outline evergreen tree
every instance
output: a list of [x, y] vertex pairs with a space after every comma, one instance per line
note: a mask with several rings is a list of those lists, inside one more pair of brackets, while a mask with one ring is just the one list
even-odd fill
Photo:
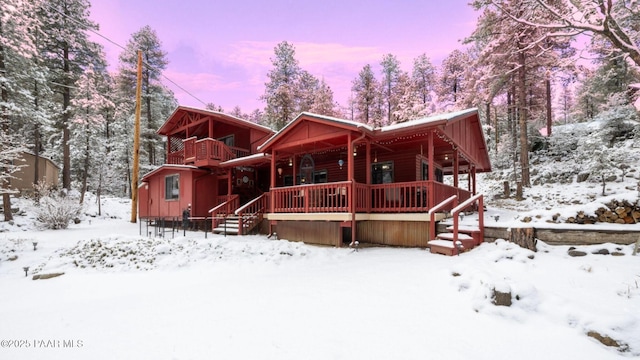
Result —
[[363, 67], [356, 79], [352, 82], [352, 91], [354, 95], [354, 120], [360, 122], [367, 124], [371, 124], [375, 126], [380, 126], [382, 118], [376, 108], [379, 104], [379, 84], [369, 64], [368, 64]]
[[528, 45], [533, 45], [549, 38], [564, 38], [584, 34], [604, 41], [609, 44], [607, 48], [623, 54], [629, 58], [636, 66], [640, 68], [640, 28], [638, 24], [638, 5], [636, 0], [559, 0], [555, 1], [539, 0], [523, 0], [517, 2], [520, 7], [514, 7], [511, 0], [477, 0], [473, 2], [478, 6], [492, 7], [519, 24], [519, 28], [538, 29], [545, 29], [543, 36], [533, 39], [529, 39]]
[[313, 103], [309, 111], [317, 114], [336, 117], [339, 117], [340, 115], [333, 97], [333, 92], [323, 79], [320, 83], [314, 95]]
[[[50, 75], [50, 81], [57, 86], [56, 91], [61, 94], [61, 102], [58, 114], [58, 127], [62, 133], [60, 141], [63, 150], [62, 159], [63, 166], [62, 173], [62, 187], [69, 190], [71, 186], [71, 168], [70, 145], [71, 135], [70, 128], [72, 91], [79, 76], [94, 57], [96, 47], [89, 41], [87, 31], [95, 30], [99, 27], [89, 19], [89, 0], [52, 0], [43, 2], [39, 9], [39, 16], [43, 23], [43, 49], [42, 53]], [[55, 159], [61, 159], [58, 153]]]
[[316, 93], [319, 89], [320, 83], [318, 79], [307, 71], [301, 69], [297, 83], [296, 90], [296, 95], [297, 107], [296, 112], [306, 112], [310, 111], [313, 107], [315, 100]]
[[108, 74], [104, 71], [96, 71], [95, 66], [90, 66], [77, 81], [77, 95], [72, 101], [73, 113], [74, 115], [71, 128], [74, 135], [71, 150], [74, 159], [79, 160], [79, 164], [74, 169], [81, 184], [80, 201], [82, 204], [90, 181], [93, 188], [100, 189], [105, 176], [104, 159], [101, 155], [107, 153], [107, 139], [104, 128], [108, 125], [108, 113], [105, 109], [111, 109], [115, 106], [107, 96], [108, 84]]
[[469, 65], [473, 62], [467, 53], [456, 49], [443, 60], [440, 70], [438, 82], [436, 86], [436, 91], [439, 97], [439, 102], [442, 109], [458, 109], [462, 107], [461, 103], [463, 102], [464, 91], [467, 90], [468, 72]]
[[[168, 64], [167, 55], [155, 30], [147, 25], [132, 35], [124, 50], [119, 57], [120, 65], [118, 77], [118, 82], [121, 90], [132, 103], [135, 101], [138, 55], [138, 50], [142, 51], [143, 64], [142, 75], [142, 102], [141, 113], [142, 123], [140, 135], [141, 139], [141, 152], [147, 156], [147, 168], [151, 168], [162, 163], [162, 156], [164, 144], [156, 132], [162, 123], [173, 110], [162, 109], [158, 111], [159, 105], [172, 97], [162, 85], [160, 81], [164, 70]], [[130, 105], [133, 109], [135, 104]]]
[[399, 95], [397, 89], [399, 79], [402, 73], [400, 67], [400, 63], [394, 55], [390, 54], [385, 54], [380, 64], [382, 67], [382, 74], [383, 76], [381, 84], [383, 97], [386, 107], [385, 111], [386, 115], [386, 124], [391, 124], [393, 121], [393, 114], [398, 105], [399, 99]]
[[414, 60], [412, 75], [412, 79], [415, 89], [418, 93], [425, 109], [428, 109], [427, 112], [433, 112], [432, 95], [435, 90], [435, 86], [436, 70], [429, 58], [424, 54], [422, 54]]
[[32, 110], [33, 98], [30, 92], [24, 90], [27, 84], [36, 79], [42, 78], [37, 72], [36, 62], [37, 54], [33, 29], [38, 27], [37, 19], [34, 15], [36, 3], [13, 0], [6, 0], [0, 8], [0, 193], [3, 199], [3, 205], [4, 221], [12, 220], [10, 195], [17, 191], [10, 186], [13, 175], [21, 166], [22, 152], [27, 150], [22, 134], [27, 127], [29, 116], [34, 114]]
[[298, 62], [295, 58], [295, 50], [292, 44], [285, 41], [278, 44], [275, 48], [275, 57], [271, 59], [273, 69], [268, 72], [268, 81], [265, 85], [265, 92], [261, 99], [266, 102], [265, 115], [270, 126], [276, 130], [280, 130], [296, 116], [297, 102], [296, 86], [301, 72]]

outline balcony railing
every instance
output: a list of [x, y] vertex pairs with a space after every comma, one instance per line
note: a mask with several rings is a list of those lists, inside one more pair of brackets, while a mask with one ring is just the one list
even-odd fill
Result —
[[[461, 201], [468, 199], [472, 194], [468, 191], [433, 181], [408, 182], [370, 185], [348, 182], [341, 182], [303, 185], [274, 188], [270, 190], [273, 204], [273, 213], [286, 213], [351, 212], [353, 201], [355, 205], [355, 212], [362, 213], [387, 213], [410, 212], [425, 213], [429, 211], [430, 202], [429, 195], [433, 196], [432, 204], [436, 204], [452, 195], [457, 195]], [[352, 201], [352, 194], [355, 195]]]
[[230, 160], [239, 157], [247, 156], [251, 153], [248, 150], [235, 147], [230, 147], [220, 141], [208, 138], [198, 140], [195, 136], [184, 140], [183, 139], [184, 147], [183, 151], [177, 151], [169, 154], [168, 161], [171, 164], [194, 164], [198, 166], [216, 165], [217, 163]]

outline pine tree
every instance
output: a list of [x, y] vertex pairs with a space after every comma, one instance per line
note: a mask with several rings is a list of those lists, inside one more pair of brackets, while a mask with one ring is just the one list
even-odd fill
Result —
[[160, 103], [165, 101], [165, 97], [171, 99], [172, 95], [168, 94], [167, 89], [162, 86], [161, 81], [162, 73], [168, 64], [167, 55], [155, 30], [147, 25], [134, 33], [119, 57], [120, 64], [118, 78], [118, 85], [132, 103], [131, 107], [134, 107], [136, 85], [138, 50], [142, 51], [143, 62], [142, 77], [142, 101], [141, 114], [142, 120], [141, 135], [141, 153], [145, 154], [147, 158], [146, 164], [141, 164], [141, 168], [151, 168], [162, 163], [161, 157], [163, 153], [164, 141], [155, 133], [162, 123], [173, 109], [157, 111], [157, 107]]
[[605, 41], [609, 44], [608, 48], [624, 54], [638, 67], [640, 67], [640, 45], [638, 41], [640, 37], [640, 27], [638, 27], [638, 6], [637, 1], [593, 0], [559, 0], [555, 1], [537, 0], [524, 0], [517, 2], [520, 7], [514, 7], [511, 0], [475, 0], [475, 6], [491, 6], [501, 12], [520, 25], [519, 28], [540, 29], [545, 29], [543, 36], [530, 40], [528, 46], [548, 38], [565, 38], [583, 34]]
[[472, 62], [468, 54], [460, 50], [456, 49], [443, 60], [440, 70], [438, 82], [436, 87], [436, 91], [439, 97], [439, 102], [442, 109], [458, 109], [463, 107], [464, 93], [467, 89], [468, 73], [469, 66]]
[[429, 58], [424, 54], [422, 54], [414, 60], [412, 75], [412, 79], [415, 89], [418, 93], [424, 107], [432, 112], [432, 94], [435, 90], [435, 86], [436, 70]]
[[323, 79], [320, 83], [314, 95], [314, 99], [310, 111], [317, 114], [336, 117], [339, 117], [340, 115], [333, 97], [333, 92]]
[[62, 173], [62, 187], [69, 190], [71, 185], [70, 129], [72, 90], [77, 79], [94, 56], [93, 52], [96, 48], [88, 39], [87, 31], [96, 29], [99, 27], [89, 19], [89, 0], [50, 0], [42, 3], [39, 15], [43, 22], [43, 55], [50, 74], [51, 81], [57, 85], [57, 90], [62, 96], [61, 106], [59, 110], [58, 127], [62, 131], [61, 145], [63, 150], [62, 159], [63, 166]]
[[367, 124], [371, 124], [375, 126], [380, 126], [382, 118], [379, 113], [380, 108], [376, 109], [377, 106], [380, 105], [379, 101], [380, 96], [379, 91], [379, 84], [369, 64], [367, 63], [359, 73], [357, 78], [352, 82], [352, 90], [354, 97], [354, 110], [355, 108], [354, 120]]
[[292, 44], [285, 41], [278, 44], [275, 48], [275, 57], [271, 59], [273, 67], [267, 75], [269, 80], [265, 85], [265, 92], [261, 99], [266, 102], [265, 115], [270, 126], [276, 130], [280, 130], [293, 119], [296, 114], [297, 104], [297, 91], [296, 87], [301, 71], [298, 62], [295, 58], [295, 50]]
[[386, 124], [391, 124], [393, 121], [393, 114], [397, 107], [399, 100], [399, 95], [397, 89], [399, 78], [401, 76], [402, 72], [400, 68], [400, 63], [394, 55], [390, 54], [385, 54], [380, 64], [382, 67], [382, 74], [383, 76], [381, 84], [383, 97], [386, 107], [385, 111], [386, 115]]
[[298, 78], [297, 85], [295, 88], [296, 92], [295, 96], [297, 104], [296, 112], [307, 112], [311, 110], [313, 106], [315, 101], [315, 97], [320, 85], [320, 83], [318, 79], [306, 70], [301, 70]]
[[77, 177], [81, 184], [80, 201], [82, 204], [90, 181], [93, 188], [101, 189], [102, 181], [105, 177], [104, 159], [101, 155], [107, 152], [107, 140], [104, 129], [108, 124], [108, 114], [107, 109], [111, 109], [115, 106], [107, 96], [108, 82], [108, 74], [104, 71], [96, 71], [95, 66], [90, 66], [77, 81], [77, 95], [72, 101], [73, 112], [72, 131], [74, 135], [72, 143], [72, 152], [74, 159], [81, 160], [80, 165], [75, 167]]
[[27, 150], [22, 135], [30, 112], [33, 99], [28, 91], [22, 90], [30, 78], [38, 77], [35, 71], [35, 59], [37, 55], [33, 30], [37, 25], [37, 21], [34, 15], [35, 3], [29, 3], [13, 0], [6, 0], [0, 9], [0, 192], [3, 198], [3, 205], [4, 221], [12, 220], [10, 195], [17, 192], [10, 186], [13, 175], [21, 166], [22, 152]]

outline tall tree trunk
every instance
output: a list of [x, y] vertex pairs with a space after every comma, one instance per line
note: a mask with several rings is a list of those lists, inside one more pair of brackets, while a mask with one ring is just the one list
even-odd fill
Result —
[[519, 64], [520, 66], [518, 74], [519, 92], [519, 97], [518, 101], [519, 105], [518, 109], [519, 113], [520, 147], [520, 153], [521, 177], [522, 185], [526, 187], [530, 187], [529, 163], [528, 152], [527, 116], [526, 81], [526, 58], [524, 52], [520, 50], [519, 55]]
[[82, 185], [80, 200], [80, 204], [83, 204], [85, 195], [87, 190], [87, 182], [89, 170], [90, 160], [89, 162], [90, 154], [90, 146], [89, 125], [87, 124], [85, 125], [86, 139], [86, 143], [84, 160], [83, 164]]
[[[34, 126], [34, 153], [35, 157], [34, 164], [34, 177], [33, 181], [34, 187], [38, 183], [40, 176], [39, 172], [40, 158], [40, 128], [38, 120], [36, 120]], [[38, 85], [36, 81], [34, 84], [34, 101], [35, 113], [37, 114], [39, 110], [38, 98], [39, 94]]]
[[500, 136], [500, 132], [498, 126], [498, 116], [497, 109], [498, 108], [494, 107], [494, 113], [493, 124], [495, 131], [494, 129], [495, 145], [495, 150], [497, 154]]
[[551, 136], [552, 132], [552, 120], [551, 97], [551, 83], [549, 74], [547, 74], [547, 77], [545, 81], [546, 87], [546, 118], [547, 136]]
[[[10, 178], [8, 172], [8, 167], [5, 166], [3, 171], [7, 171], [6, 177], [2, 182], [1, 186], [3, 190], [3, 204], [4, 220], [9, 221], [13, 220], [10, 197], [8, 191], [10, 187]], [[4, 104], [8, 104], [8, 92], [5, 86], [1, 86], [0, 94], [3, 104], [0, 108], [0, 113], [2, 124], [0, 131], [8, 133], [9, 116], [6, 108]], [[0, 42], [0, 73], [6, 74], [6, 70], [4, 48]], [[0, 34], [2, 34], [2, 25], [0, 21]], [[5, 144], [0, 144], [0, 149], [7, 145]]]
[[62, 118], [63, 140], [63, 188], [70, 190], [71, 188], [71, 176], [70, 145], [70, 135], [69, 122], [70, 116], [69, 112], [70, 102], [70, 83], [69, 48], [68, 44], [65, 42], [63, 49], [63, 77], [64, 75], [63, 84], [63, 107]]

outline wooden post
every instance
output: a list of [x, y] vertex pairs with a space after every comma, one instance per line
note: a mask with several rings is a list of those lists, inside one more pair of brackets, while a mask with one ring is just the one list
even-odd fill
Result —
[[[435, 182], [434, 175], [435, 177], [434, 164], [434, 150], [435, 152], [434, 143], [434, 130], [430, 130], [428, 138], [428, 178], [429, 182], [428, 197], [428, 207], [429, 209], [433, 208], [436, 204], [435, 193]], [[442, 198], [438, 200], [443, 200]]]
[[456, 146], [453, 151], [453, 167], [454, 183], [454, 187], [457, 188], [459, 187], [459, 156], [458, 151]]
[[131, 220], [132, 224], [137, 222], [138, 189], [139, 168], [140, 128], [141, 105], [142, 61], [142, 51], [138, 50], [137, 76], [136, 99], [134, 134], [133, 163], [133, 167], [131, 183], [132, 203]]

